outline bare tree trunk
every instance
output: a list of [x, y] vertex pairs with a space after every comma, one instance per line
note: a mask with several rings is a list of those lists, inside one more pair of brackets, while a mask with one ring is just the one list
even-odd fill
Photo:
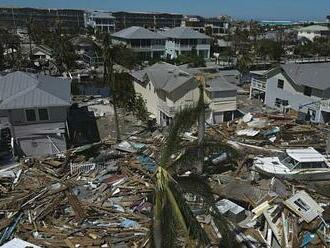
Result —
[[202, 81], [199, 87], [200, 89], [200, 100], [199, 105], [200, 103], [202, 109], [200, 112], [198, 119], [198, 159], [197, 172], [198, 174], [202, 174], [204, 169], [204, 149], [203, 145], [205, 132], [205, 113], [204, 94], [204, 79], [202, 79]]
[[116, 132], [116, 136], [117, 142], [120, 142], [121, 140], [120, 128], [118, 114], [117, 104], [117, 100], [115, 84], [115, 74], [113, 70], [113, 66], [111, 63], [111, 68], [109, 71], [111, 70], [111, 76], [110, 74], [111, 82], [111, 91], [113, 104], [114, 112], [114, 116]]

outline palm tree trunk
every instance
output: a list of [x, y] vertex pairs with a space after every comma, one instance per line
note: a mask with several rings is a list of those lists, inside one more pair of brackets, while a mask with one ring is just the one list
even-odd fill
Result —
[[204, 80], [202, 81], [199, 87], [200, 89], [200, 100], [199, 104], [201, 104], [201, 106], [199, 106], [203, 109], [200, 112], [198, 119], [198, 148], [199, 146], [198, 153], [198, 159], [197, 172], [198, 174], [202, 174], [204, 169], [204, 150], [203, 146], [205, 131], [205, 114], [204, 95]]
[[116, 83], [115, 78], [115, 74], [113, 70], [113, 66], [112, 62], [109, 69], [108, 67], [108, 72], [112, 72], [111, 73], [109, 76], [109, 77], [111, 81], [110, 86], [111, 84], [111, 89], [112, 99], [114, 111], [114, 119], [115, 123], [116, 135], [117, 142], [119, 142], [121, 141], [120, 128], [118, 115], [117, 102], [117, 94], [115, 85]]

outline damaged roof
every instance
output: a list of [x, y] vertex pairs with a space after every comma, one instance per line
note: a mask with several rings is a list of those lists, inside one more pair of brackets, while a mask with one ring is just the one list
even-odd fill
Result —
[[158, 33], [154, 32], [151, 31], [145, 28], [137, 26], [134, 26], [127, 28], [120, 31], [112, 34], [111, 36], [116, 38], [127, 39], [163, 39], [167, 38]]
[[67, 106], [71, 106], [71, 81], [57, 78], [41, 74], [35, 74], [17, 71], [0, 78], [0, 109], [18, 109], [25, 108], [44, 107]]

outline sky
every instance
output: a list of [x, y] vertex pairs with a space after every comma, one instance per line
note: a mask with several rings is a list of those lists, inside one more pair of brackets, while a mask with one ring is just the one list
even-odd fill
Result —
[[94, 9], [116, 11], [122, 10], [127, 11], [147, 11], [166, 12], [188, 14], [193, 14], [205, 16], [212, 16], [229, 15], [236, 18], [246, 19], [267, 20], [289, 20], [293, 21], [304, 20], [325, 20], [326, 16], [330, 14], [330, 0], [0, 0], [0, 6], [36, 7], [47, 8], [65, 8]]

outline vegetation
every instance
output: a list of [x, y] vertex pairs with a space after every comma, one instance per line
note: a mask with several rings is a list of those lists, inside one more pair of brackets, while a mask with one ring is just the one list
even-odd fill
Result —
[[313, 41], [315, 42], [307, 42], [303, 44], [297, 45], [294, 50], [294, 54], [304, 57], [315, 56], [330, 56], [330, 38], [318, 38]]
[[[112, 96], [112, 101], [114, 109], [115, 122], [117, 137], [118, 142], [121, 140], [119, 124], [118, 115], [118, 102], [120, 98], [119, 96], [123, 96], [126, 92], [121, 89], [125, 89], [126, 85], [121, 85], [122, 82], [120, 76], [118, 79], [116, 78], [119, 74], [117, 73], [119, 70], [130, 69], [134, 66], [135, 62], [135, 57], [133, 52], [124, 45], [112, 45], [109, 35], [106, 35], [103, 44], [104, 68], [104, 82], [110, 85], [110, 89]], [[124, 68], [115, 70], [115, 66], [121, 66]]]
[[196, 48], [193, 48], [190, 52], [186, 54], [182, 54], [177, 57], [174, 61], [174, 63], [179, 65], [186, 64], [190, 67], [196, 68], [197, 67], [205, 67], [205, 61], [202, 57], [197, 54], [197, 52]]
[[276, 41], [266, 39], [262, 39], [264, 40], [257, 41], [255, 46], [256, 54], [260, 57], [264, 59], [268, 59], [275, 60], [279, 61], [284, 54], [284, 50], [281, 43]]
[[[221, 215], [215, 205], [215, 202], [211, 190], [202, 178], [196, 175], [184, 179], [176, 176], [180, 168], [186, 167], [192, 170], [192, 166], [195, 161], [204, 160], [199, 156], [197, 151], [201, 148], [205, 150], [223, 147], [223, 145], [217, 141], [211, 142], [207, 139], [202, 139], [202, 143], [183, 144], [180, 138], [182, 133], [191, 128], [194, 123], [201, 120], [200, 115], [204, 114], [203, 87], [201, 87], [201, 92], [199, 101], [197, 105], [181, 110], [175, 117], [169, 130], [166, 142], [162, 148], [157, 170], [155, 174], [156, 178], [154, 193], [153, 221], [152, 230], [152, 238], [154, 247], [158, 248], [165, 247], [176, 247], [178, 237], [184, 237], [186, 247], [205, 247], [211, 243], [206, 233], [197, 220], [185, 198], [185, 193], [191, 193], [200, 197], [204, 205], [203, 209], [213, 217], [215, 224], [222, 234], [222, 242], [221, 247], [239, 247], [236, 242], [230, 230], [229, 223]], [[204, 136], [203, 129], [199, 129], [200, 135]]]

